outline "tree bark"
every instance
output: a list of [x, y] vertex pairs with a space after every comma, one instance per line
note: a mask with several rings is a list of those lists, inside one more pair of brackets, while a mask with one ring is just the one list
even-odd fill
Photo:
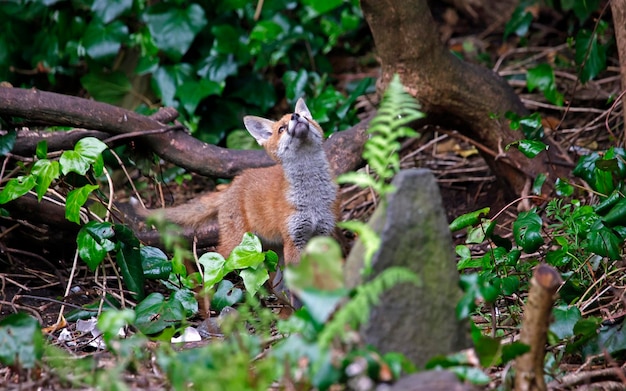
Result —
[[545, 345], [547, 340], [547, 333], [550, 322], [551, 312], [557, 290], [563, 282], [559, 273], [552, 266], [541, 264], [535, 268], [531, 281], [527, 303], [524, 309], [524, 316], [519, 341], [530, 346], [530, 351], [519, 357], [515, 362], [515, 391], [546, 391], [544, 376]]
[[[52, 126], [70, 126], [108, 133], [112, 135], [129, 136], [143, 140], [162, 158], [198, 174], [215, 177], [230, 178], [247, 168], [268, 166], [274, 163], [263, 150], [232, 150], [205, 143], [181, 130], [174, 130], [167, 124], [178, 116], [173, 108], [166, 108], [149, 117], [115, 106], [82, 98], [31, 89], [0, 87], [0, 115], [18, 117]], [[344, 131], [336, 133], [324, 144], [333, 170], [337, 173], [351, 171], [360, 165], [362, 148], [366, 138], [366, 121]], [[18, 136], [15, 149], [21, 154], [34, 153], [38, 138], [29, 132], [28, 136]], [[54, 140], [55, 146], [65, 147], [81, 138], [75, 133], [69, 132], [45, 135], [43, 138]], [[100, 139], [104, 134], [94, 133]], [[94, 134], [85, 133], [83, 137]]]
[[543, 153], [534, 159], [528, 159], [515, 148], [504, 151], [507, 145], [525, 137], [520, 133], [511, 130], [504, 116], [509, 111], [525, 116], [527, 111], [513, 90], [504, 80], [488, 69], [459, 60], [440, 42], [436, 26], [429, 9], [426, 0], [361, 0], [362, 10], [372, 32], [382, 68], [378, 86], [379, 90], [384, 90], [395, 73], [399, 74], [407, 90], [416, 97], [429, 117], [429, 121], [444, 123], [451, 117], [459, 120], [462, 125], [459, 131], [484, 147], [481, 152], [487, 163], [497, 177], [507, 183], [512, 195], [523, 194], [537, 175], [543, 173], [553, 180], [565, 173], [560, 166], [553, 166], [548, 163], [555, 158], [558, 148], [551, 147], [548, 154]]

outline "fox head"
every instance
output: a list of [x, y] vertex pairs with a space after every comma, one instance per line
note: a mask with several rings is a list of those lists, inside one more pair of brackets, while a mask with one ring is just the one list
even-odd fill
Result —
[[310, 111], [301, 97], [297, 102], [293, 113], [284, 115], [281, 119], [274, 121], [260, 117], [254, 116], [247, 116], [243, 118], [244, 125], [249, 132], [274, 160], [282, 162], [297, 158], [307, 151], [320, 151], [323, 139], [323, 131], [318, 123], [312, 119]]

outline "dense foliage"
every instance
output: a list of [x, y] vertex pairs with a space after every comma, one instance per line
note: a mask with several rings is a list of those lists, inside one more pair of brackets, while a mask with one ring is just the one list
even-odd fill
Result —
[[[93, 1], [37, 0], [1, 2], [0, 13], [3, 23], [0, 39], [0, 79], [19, 87], [34, 87], [73, 94], [87, 94], [97, 100], [149, 112], [161, 105], [177, 108], [187, 126], [202, 140], [213, 143], [221, 142], [228, 131], [241, 128], [240, 119], [243, 114], [265, 114], [286, 98], [290, 106], [300, 97], [306, 95], [309, 107], [327, 131], [334, 131], [357, 120], [351, 106], [370, 84], [369, 80], [348, 87], [352, 94], [345, 97], [333, 84], [330, 51], [357, 52], [364, 41], [358, 33], [364, 26], [357, 1], [345, 2], [341, 0], [296, 2], [285, 0], [258, 3], [245, 0], [221, 2], [168, 1], [152, 3], [141, 0]], [[234, 135], [233, 146], [241, 146], [241, 142]]]

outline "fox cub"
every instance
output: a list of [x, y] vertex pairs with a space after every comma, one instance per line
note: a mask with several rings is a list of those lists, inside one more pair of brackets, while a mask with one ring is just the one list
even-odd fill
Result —
[[254, 116], [246, 116], [243, 120], [246, 129], [278, 164], [264, 168], [247, 169], [234, 179], [226, 190], [208, 194], [181, 206], [165, 209], [161, 212], [167, 220], [183, 226], [198, 228], [217, 216], [219, 225], [219, 242], [217, 251], [225, 257], [238, 245], [246, 232], [252, 232], [260, 238], [265, 247], [282, 253], [286, 264], [298, 263], [302, 250], [311, 238], [319, 235], [328, 236], [333, 233], [338, 213], [337, 198], [337, 187], [333, 180], [328, 160], [322, 147], [324, 135], [320, 126], [313, 118], [303, 99], [298, 99], [294, 113], [285, 115], [277, 121]]

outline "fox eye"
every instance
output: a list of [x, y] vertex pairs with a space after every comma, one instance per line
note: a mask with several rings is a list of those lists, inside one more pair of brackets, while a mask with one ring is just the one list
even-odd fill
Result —
[[278, 129], [278, 133], [281, 134], [286, 130], [287, 126], [288, 125], [281, 125]]

